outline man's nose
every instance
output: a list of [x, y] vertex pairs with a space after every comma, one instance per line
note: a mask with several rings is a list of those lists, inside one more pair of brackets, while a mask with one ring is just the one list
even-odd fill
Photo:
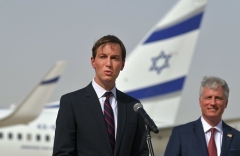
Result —
[[109, 56], [106, 61], [106, 66], [111, 66], [111, 58]]
[[214, 97], [212, 97], [210, 103], [211, 105], [215, 105], [216, 103], [216, 98]]

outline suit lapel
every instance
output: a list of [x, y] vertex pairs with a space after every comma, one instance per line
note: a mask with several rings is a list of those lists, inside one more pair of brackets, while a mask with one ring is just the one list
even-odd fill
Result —
[[117, 97], [118, 113], [118, 119], [117, 134], [115, 147], [115, 151], [114, 155], [116, 155], [117, 154], [120, 147], [123, 134], [125, 128], [126, 118], [127, 107], [126, 103], [120, 102], [122, 101], [118, 100], [123, 98], [121, 93], [117, 90]]
[[222, 143], [221, 152], [221, 156], [223, 156], [227, 155], [228, 149], [233, 137], [234, 137], [232, 133], [231, 132], [231, 127], [230, 127], [226, 124], [223, 122], [223, 132]]
[[109, 137], [107, 132], [106, 125], [104, 119], [102, 110], [100, 104], [99, 100], [95, 91], [93, 88], [91, 83], [87, 86], [86, 91], [86, 96], [87, 102], [90, 108], [91, 112], [91, 113], [94, 117], [99, 128], [101, 133], [100, 134], [104, 137], [102, 137], [105, 141], [110, 153], [112, 153], [112, 151], [109, 139], [108, 139]]
[[201, 153], [201, 155], [208, 155], [208, 152], [206, 142], [205, 135], [204, 133], [202, 124], [200, 118], [198, 120], [193, 123], [193, 130], [195, 134], [196, 140], [196, 145], [197, 143], [196, 147], [198, 148], [199, 153]]

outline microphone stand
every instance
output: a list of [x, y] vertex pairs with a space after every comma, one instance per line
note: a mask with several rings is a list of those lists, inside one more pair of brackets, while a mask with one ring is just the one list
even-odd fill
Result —
[[146, 138], [148, 146], [149, 152], [150, 150], [150, 155], [153, 156], [154, 156], [154, 153], [151, 140], [151, 135], [150, 134], [151, 130], [148, 125], [147, 127], [146, 125], [147, 134]]

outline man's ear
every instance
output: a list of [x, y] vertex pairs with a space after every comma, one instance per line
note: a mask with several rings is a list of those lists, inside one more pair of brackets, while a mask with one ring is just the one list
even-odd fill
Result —
[[228, 102], [228, 98], [226, 102], [225, 108], [227, 108]]
[[91, 64], [94, 69], [95, 69], [95, 60], [92, 56], [91, 58]]
[[201, 97], [199, 97], [199, 105], [201, 108]]
[[125, 61], [123, 61], [122, 64], [121, 71], [122, 71], [125, 65]]

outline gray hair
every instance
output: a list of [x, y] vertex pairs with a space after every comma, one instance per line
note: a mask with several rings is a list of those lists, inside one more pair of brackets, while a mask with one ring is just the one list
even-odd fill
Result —
[[201, 99], [202, 92], [204, 87], [206, 87], [210, 89], [217, 90], [218, 86], [221, 86], [223, 88], [224, 92], [226, 98], [228, 99], [229, 95], [229, 89], [228, 85], [225, 80], [222, 79], [218, 77], [211, 76], [207, 77], [209, 76], [205, 76], [202, 81], [201, 84], [199, 92], [199, 96]]

